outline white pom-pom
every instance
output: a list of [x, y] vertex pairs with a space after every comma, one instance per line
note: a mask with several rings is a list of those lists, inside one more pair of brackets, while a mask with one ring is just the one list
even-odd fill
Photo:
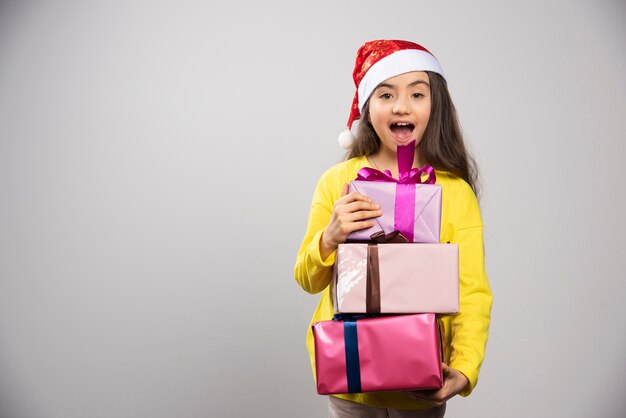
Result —
[[355, 138], [351, 132], [347, 129], [346, 129], [338, 135], [338, 142], [341, 147], [346, 150], [350, 149], [353, 144], [355, 140]]
[[360, 120], [356, 118], [352, 123], [351, 129], [346, 129], [342, 132], [340, 134], [338, 138], [338, 142], [341, 147], [347, 150], [351, 148], [354, 143], [356, 139], [356, 134]]

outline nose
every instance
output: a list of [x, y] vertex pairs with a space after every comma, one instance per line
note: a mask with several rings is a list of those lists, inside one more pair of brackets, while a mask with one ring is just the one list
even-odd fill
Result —
[[407, 98], [401, 95], [399, 96], [398, 96], [394, 103], [393, 109], [393, 113], [398, 114], [408, 114], [409, 112], [409, 104]]

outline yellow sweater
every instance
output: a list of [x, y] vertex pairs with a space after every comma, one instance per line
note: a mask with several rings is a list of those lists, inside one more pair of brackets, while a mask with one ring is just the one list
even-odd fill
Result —
[[[463, 180], [446, 172], [438, 171], [436, 183], [442, 185], [442, 209], [440, 241], [456, 243], [459, 247], [460, 291], [460, 313], [442, 318], [445, 332], [446, 358], [448, 365], [466, 375], [470, 385], [460, 394], [467, 397], [476, 385], [488, 335], [492, 297], [485, 269], [482, 224], [478, 202], [470, 186]], [[314, 193], [306, 232], [298, 254], [295, 266], [295, 279], [305, 291], [313, 294], [322, 292], [320, 301], [310, 323], [333, 318], [333, 308], [330, 293], [331, 273], [335, 258], [334, 252], [325, 261], [320, 257], [319, 244], [323, 230], [329, 222], [335, 202], [340, 196], [343, 184], [356, 178], [358, 170], [369, 165], [366, 157], [357, 157], [333, 166], [321, 176]], [[335, 395], [341, 398], [372, 406], [402, 409], [421, 409], [429, 407], [401, 392], [374, 392], [370, 393]], [[307, 346], [315, 376], [315, 358], [312, 332], [310, 325], [307, 336]]]

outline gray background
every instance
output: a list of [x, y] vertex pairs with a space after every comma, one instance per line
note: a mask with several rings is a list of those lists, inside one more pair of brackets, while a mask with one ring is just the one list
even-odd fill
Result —
[[319, 298], [303, 292], [293, 280], [293, 264], [305, 229], [311, 195], [320, 173], [343, 157], [335, 138], [345, 125], [354, 89], [351, 74], [356, 50], [364, 41], [377, 38], [410, 39], [424, 44], [442, 61], [467, 139], [480, 165], [488, 272], [495, 298], [490, 339], [478, 387], [471, 397], [449, 401], [448, 417], [624, 417], [626, 352], [624, 257], [626, 229], [622, 162], [626, 151], [626, 47], [626, 8], [623, 1], [399, 2], [362, 1], [294, 2], [114, 1], [5, 1], [0, 4], [0, 410], [1, 418], [200, 417], [325, 417], [327, 398], [316, 395], [304, 342], [306, 327]]

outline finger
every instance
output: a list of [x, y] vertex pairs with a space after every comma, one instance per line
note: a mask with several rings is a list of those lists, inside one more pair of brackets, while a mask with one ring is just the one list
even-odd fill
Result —
[[344, 214], [341, 218], [349, 222], [355, 222], [369, 220], [373, 220], [378, 217], [382, 215], [382, 211], [368, 211], [360, 210], [362, 211], [357, 211], [349, 213]]
[[369, 197], [368, 197], [357, 192], [350, 192], [338, 199], [338, 202], [343, 202], [347, 203], [355, 201], [373, 202], [372, 201]]
[[444, 377], [444, 378], [450, 376], [452, 372], [448, 365], [442, 362], [442, 373]]
[[346, 237], [351, 233], [358, 230], [369, 228], [373, 227], [376, 223], [372, 221], [356, 221], [354, 222], [343, 222], [340, 227], [340, 234], [344, 237], [339, 241], [345, 242]]
[[354, 213], [360, 211], [375, 211], [373, 212], [380, 211], [382, 212], [380, 206], [374, 203], [359, 201], [355, 201], [341, 205], [336, 209], [342, 213]]
[[359, 211], [380, 211], [380, 206], [374, 203], [357, 200], [349, 203], [344, 204], [342, 210], [343, 208], [344, 213], [353, 213]]

